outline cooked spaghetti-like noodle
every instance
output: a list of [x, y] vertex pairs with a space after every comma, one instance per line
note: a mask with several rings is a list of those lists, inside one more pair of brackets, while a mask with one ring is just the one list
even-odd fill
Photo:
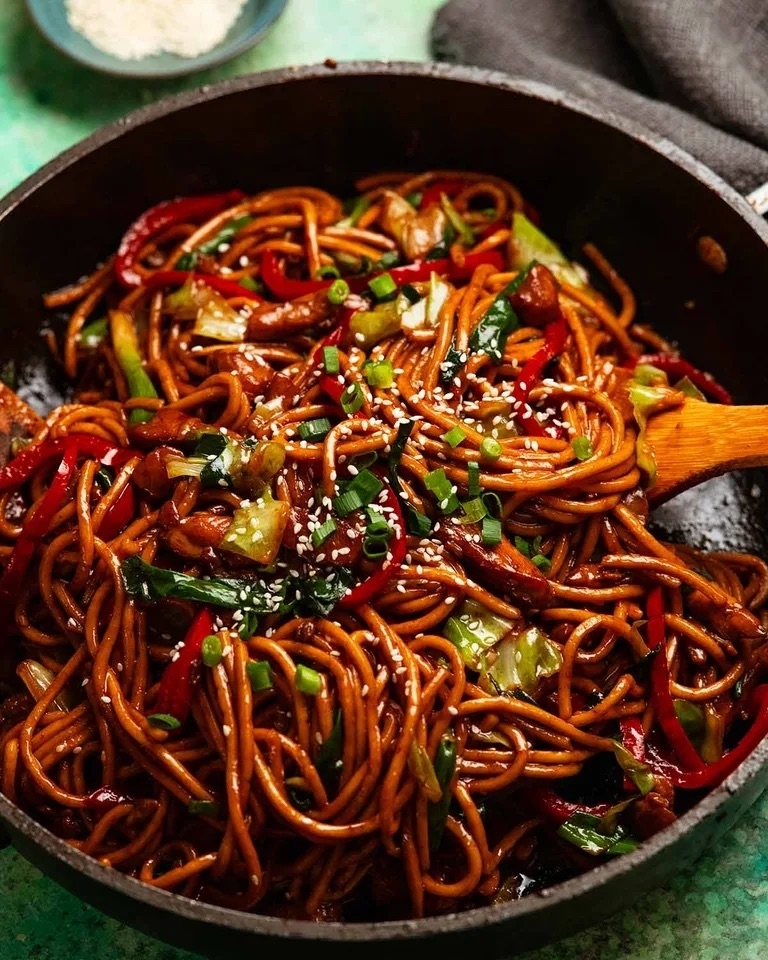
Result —
[[[302, 918], [359, 920], [417, 917], [515, 898], [623, 852], [670, 823], [706, 790], [721, 782], [768, 730], [768, 698], [762, 685], [768, 567], [756, 557], [659, 542], [646, 525], [654, 462], [637, 423], [699, 390], [723, 401], [723, 389], [681, 360], [659, 334], [636, 322], [633, 292], [595, 247], [584, 250], [594, 283], [544, 236], [515, 186], [495, 177], [454, 171], [383, 175], [362, 181], [351, 213], [337, 197], [312, 186], [172, 201], [147, 212], [127, 233], [119, 252], [85, 280], [47, 295], [47, 306], [70, 314], [56, 354], [74, 384], [74, 398], [37, 423], [31, 411], [0, 475], [0, 603], [4, 608], [0, 789], [78, 849], [149, 884], [227, 907]], [[13, 423], [16, 400], [3, 395], [1, 413]]]

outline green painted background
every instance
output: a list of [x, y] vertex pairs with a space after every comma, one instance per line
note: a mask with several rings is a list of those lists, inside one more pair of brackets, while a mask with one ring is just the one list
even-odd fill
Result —
[[[163, 95], [231, 76], [274, 67], [320, 61], [326, 57], [419, 60], [428, 58], [428, 28], [440, 0], [291, 0], [283, 17], [262, 44], [224, 67], [179, 80], [160, 83], [119, 80], [94, 74], [66, 60], [36, 34], [25, 14], [21, 0], [0, 0], [0, 194], [5, 193], [47, 160], [104, 123]], [[639, 901], [606, 925], [529, 956], [525, 960], [765, 960], [768, 956], [768, 837], [768, 802], [765, 798], [697, 867]], [[192, 956], [139, 935], [78, 902], [8, 849], [0, 853], [0, 960], [82, 960], [106, 956], [112, 960], [195, 960]]]

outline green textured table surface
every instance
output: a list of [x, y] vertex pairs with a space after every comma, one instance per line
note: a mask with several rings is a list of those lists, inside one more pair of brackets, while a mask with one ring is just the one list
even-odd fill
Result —
[[[234, 75], [286, 65], [322, 61], [326, 56], [342, 60], [360, 58], [427, 59], [429, 22], [442, 0], [291, 0], [283, 17], [259, 46], [223, 67], [179, 80], [152, 83], [118, 80], [88, 72], [52, 50], [35, 32], [24, 13], [22, 0], [0, 0], [0, 194], [6, 192], [48, 159], [110, 120], [167, 94]], [[605, 925], [528, 956], [526, 960], [759, 960], [768, 956], [768, 826], [768, 799], [763, 799], [697, 867], [636, 903]], [[76, 900], [21, 859], [13, 850], [5, 850], [0, 855], [0, 960], [82, 960], [86, 957], [108, 956], [117, 960], [195, 960], [193, 955], [169, 948], [118, 924]]]

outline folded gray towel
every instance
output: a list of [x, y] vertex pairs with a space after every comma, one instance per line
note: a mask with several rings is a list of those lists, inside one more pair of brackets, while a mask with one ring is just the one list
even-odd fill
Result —
[[547, 83], [593, 101], [662, 134], [704, 162], [744, 194], [768, 181], [768, 0], [450, 0], [436, 15], [431, 38], [436, 59], [482, 66]]

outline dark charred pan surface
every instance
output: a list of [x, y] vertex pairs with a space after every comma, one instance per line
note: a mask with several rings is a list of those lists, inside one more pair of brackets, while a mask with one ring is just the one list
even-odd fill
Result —
[[[42, 292], [66, 283], [113, 250], [124, 225], [153, 203], [171, 196], [241, 187], [247, 191], [298, 183], [315, 183], [344, 193], [358, 176], [384, 169], [483, 168], [519, 183], [571, 254], [593, 239], [637, 292], [640, 317], [679, 342], [694, 365], [712, 370], [740, 403], [763, 403], [768, 393], [768, 373], [742, 345], [760, 342], [763, 303], [759, 282], [768, 268], [768, 229], [728, 187], [681, 152], [545, 88], [478, 71], [430, 66], [363, 64], [278, 72], [230, 82], [155, 106], [109, 128], [62, 156], [9, 196], [0, 209], [0, 255], [10, 265], [0, 285], [4, 338], [3, 357], [17, 360], [22, 395], [41, 412], [60, 400], [64, 386], [44, 359]], [[752, 803], [768, 779], [763, 745], [732, 777], [668, 829], [627, 856], [580, 877], [507, 905], [420, 921], [318, 925], [236, 913], [169, 895], [107, 870], [61, 842], [0, 797], [0, 813], [18, 850], [57, 880], [107, 912], [171, 942], [218, 958], [258, 945], [268, 949], [286, 938], [311, 941], [320, 955], [351, 956], [363, 947], [372, 956], [390, 955], [393, 947], [415, 957], [430, 937], [429, 949], [482, 949], [487, 956], [509, 956], [556, 939], [599, 920], [690, 863]], [[665, 507], [654, 520], [668, 535], [700, 546], [749, 550], [765, 555], [768, 545], [762, 475], [717, 481]], [[713, 236], [728, 254], [728, 270], [718, 274], [699, 258], [697, 240]], [[370, 135], [371, 118], [376, 117], [376, 137]]]

